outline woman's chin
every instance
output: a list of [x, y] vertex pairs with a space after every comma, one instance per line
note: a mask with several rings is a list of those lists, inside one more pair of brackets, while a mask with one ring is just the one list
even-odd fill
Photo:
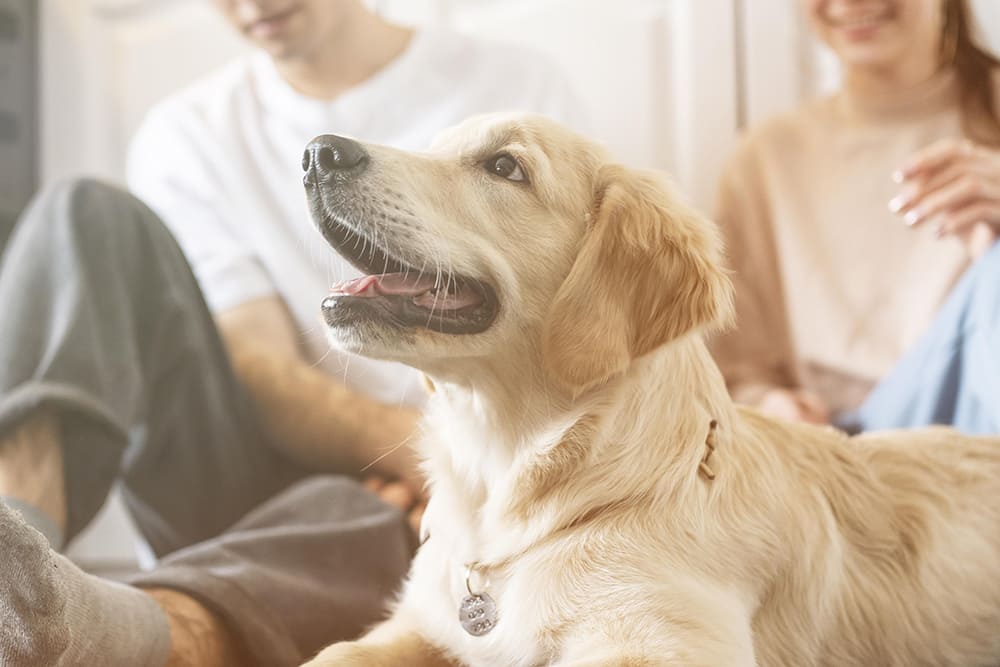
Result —
[[905, 50], [887, 40], [873, 39], [866, 41], [857, 41], [838, 44], [835, 50], [838, 58], [844, 67], [891, 69], [903, 59], [905, 59]]

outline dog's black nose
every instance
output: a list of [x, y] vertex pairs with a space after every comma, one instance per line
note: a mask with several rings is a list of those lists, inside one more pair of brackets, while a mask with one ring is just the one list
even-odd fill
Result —
[[303, 156], [302, 166], [304, 171], [309, 172], [313, 169], [321, 179], [326, 179], [334, 175], [353, 176], [363, 171], [368, 161], [368, 155], [362, 146], [357, 141], [334, 135], [322, 135], [314, 139], [309, 143]]

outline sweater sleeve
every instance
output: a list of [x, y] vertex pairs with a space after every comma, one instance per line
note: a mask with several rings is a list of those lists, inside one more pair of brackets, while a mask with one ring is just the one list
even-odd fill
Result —
[[799, 384], [790, 328], [786, 311], [778, 255], [761, 165], [748, 143], [744, 143], [731, 158], [720, 179], [714, 216], [725, 238], [728, 264], [735, 289], [736, 325], [713, 339], [711, 345], [713, 354], [722, 371], [731, 394], [738, 402], [754, 405], [768, 389], [779, 387], [795, 387]]

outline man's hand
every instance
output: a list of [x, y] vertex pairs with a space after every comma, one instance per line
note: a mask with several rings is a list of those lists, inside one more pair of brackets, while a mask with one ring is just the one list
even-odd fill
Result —
[[385, 502], [398, 508], [407, 514], [408, 520], [414, 532], [419, 534], [421, 521], [426, 505], [426, 498], [423, 494], [412, 489], [409, 484], [374, 475], [365, 478], [363, 484], [368, 490], [377, 495]]
[[1000, 151], [977, 145], [967, 140], [946, 139], [935, 143], [914, 154], [893, 176], [901, 184], [900, 193], [888, 203], [891, 210], [901, 215], [908, 226], [930, 225], [937, 236], [956, 236], [962, 241], [971, 258], [977, 258], [991, 247], [1000, 236]]
[[268, 297], [236, 307], [217, 316], [217, 321], [231, 358], [235, 372], [254, 400], [262, 423], [274, 445], [293, 461], [312, 470], [360, 475], [374, 473], [403, 481], [416, 493], [423, 488], [416, 457], [411, 447], [421, 413], [413, 408], [386, 405], [348, 388], [304, 360], [292, 320], [283, 302], [278, 297]]
[[828, 409], [820, 398], [811, 393], [801, 389], [775, 388], [764, 393], [755, 406], [762, 413], [785, 420], [803, 422], [821, 425], [826, 425], [830, 423], [830, 414]]

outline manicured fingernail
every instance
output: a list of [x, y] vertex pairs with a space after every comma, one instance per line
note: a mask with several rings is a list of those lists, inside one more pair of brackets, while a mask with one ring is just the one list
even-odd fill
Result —
[[919, 209], [914, 209], [906, 213], [903, 218], [906, 225], [912, 226], [921, 220], [922, 215]]
[[902, 195], [898, 195], [890, 200], [888, 204], [889, 210], [895, 213], [899, 213], [909, 200], [908, 196]]
[[905, 173], [901, 170], [895, 170], [892, 175], [892, 179], [897, 183], [902, 183], [905, 179]]

